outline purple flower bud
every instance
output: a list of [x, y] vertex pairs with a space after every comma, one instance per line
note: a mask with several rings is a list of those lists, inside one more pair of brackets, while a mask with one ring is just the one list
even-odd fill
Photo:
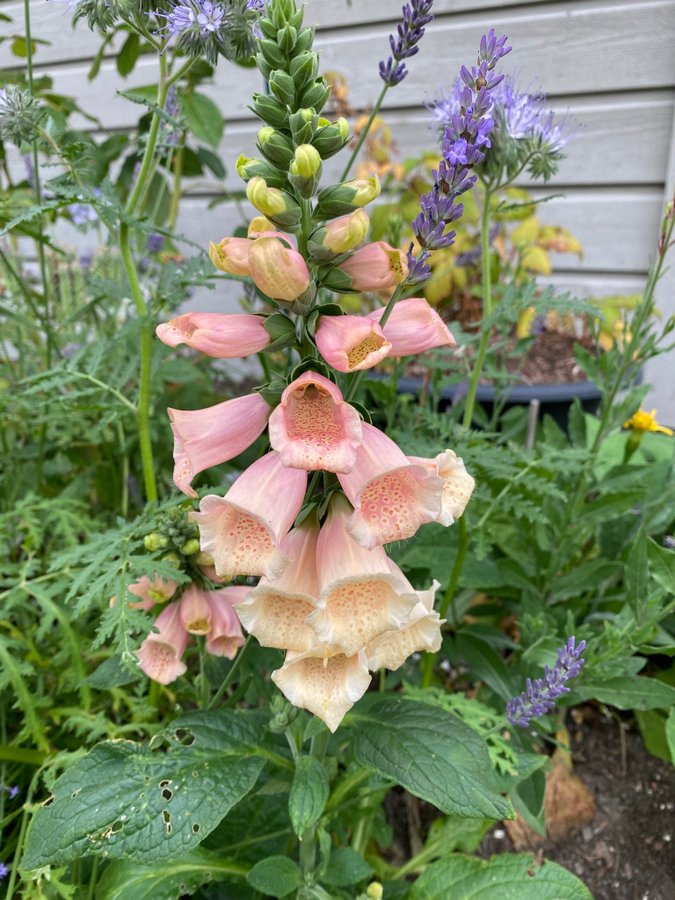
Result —
[[9, 873], [9, 869], [5, 863], [0, 863], [0, 879], [4, 879]]
[[544, 677], [536, 679], [533, 683], [530, 678], [526, 678], [526, 690], [516, 697], [509, 699], [506, 708], [506, 714], [511, 725], [527, 728], [531, 720], [549, 712], [555, 707], [557, 699], [570, 691], [565, 683], [578, 675], [584, 662], [581, 656], [587, 644], [583, 640], [575, 647], [575, 637], [571, 636], [563, 647], [558, 649], [556, 664], [552, 670], [546, 665], [544, 669]]
[[434, 0], [411, 0], [410, 4], [405, 3], [402, 8], [403, 20], [397, 25], [397, 36], [391, 35], [389, 39], [391, 54], [387, 60], [380, 61], [379, 66], [380, 77], [390, 87], [397, 85], [406, 77], [408, 70], [403, 60], [410, 58], [419, 52], [419, 42], [424, 34], [426, 25], [434, 19], [430, 11]]
[[146, 243], [146, 248], [149, 253], [159, 253], [163, 248], [166, 239], [161, 234], [151, 233], [148, 237]]

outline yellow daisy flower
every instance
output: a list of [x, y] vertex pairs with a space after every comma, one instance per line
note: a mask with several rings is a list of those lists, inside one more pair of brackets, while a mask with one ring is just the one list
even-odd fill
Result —
[[655, 409], [650, 412], [643, 410], [636, 411], [630, 419], [623, 423], [623, 427], [640, 433], [649, 432], [656, 432], [672, 436], [675, 432], [669, 428], [658, 423], [655, 416], [656, 412]]

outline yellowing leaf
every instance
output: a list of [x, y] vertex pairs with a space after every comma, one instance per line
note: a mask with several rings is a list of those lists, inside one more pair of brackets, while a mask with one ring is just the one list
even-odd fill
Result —
[[540, 247], [535, 246], [527, 249], [524, 253], [521, 259], [521, 263], [522, 267], [532, 273], [546, 275], [551, 274], [552, 268], [548, 254]]
[[537, 216], [530, 216], [523, 221], [515, 228], [511, 231], [510, 236], [513, 243], [518, 246], [526, 246], [534, 243], [537, 239], [541, 231], [541, 223]]

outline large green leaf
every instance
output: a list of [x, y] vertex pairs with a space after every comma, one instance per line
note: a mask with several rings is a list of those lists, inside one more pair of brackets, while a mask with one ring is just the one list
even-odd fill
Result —
[[303, 881], [301, 871], [295, 862], [287, 856], [273, 856], [261, 861], [251, 869], [247, 876], [247, 880], [251, 886], [265, 895], [275, 898], [283, 897], [300, 887]]
[[297, 764], [289, 797], [289, 812], [294, 831], [301, 838], [306, 829], [316, 823], [323, 812], [329, 793], [329, 781], [323, 766], [316, 757], [306, 756], [300, 759]]
[[379, 700], [362, 702], [347, 720], [353, 731], [353, 750], [360, 764], [394, 780], [413, 794], [431, 803], [445, 813], [459, 816], [501, 819], [512, 815], [510, 804], [496, 790], [492, 768], [484, 740], [456, 716], [426, 704], [400, 699]]
[[618, 677], [595, 683], [585, 683], [575, 688], [573, 694], [574, 703], [592, 699], [610, 705], [622, 710], [645, 710], [661, 708], [667, 708], [675, 704], [675, 688], [657, 679], [635, 675]]
[[108, 741], [97, 745], [56, 780], [50, 800], [33, 816], [22, 866], [30, 870], [49, 863], [57, 864], [91, 854], [103, 855], [111, 859], [125, 858], [144, 863], [173, 858], [195, 848], [254, 786], [264, 763], [263, 750], [257, 746], [262, 721], [257, 714], [222, 711], [218, 713], [194, 713], [177, 720], [164, 735], [165, 750], [150, 748], [130, 741]]
[[207, 95], [199, 93], [187, 93], [181, 96], [181, 108], [186, 117], [188, 129], [198, 140], [208, 144], [214, 148], [218, 147], [224, 131], [225, 121], [218, 107]]
[[192, 893], [199, 887], [207, 883], [233, 877], [244, 877], [248, 869], [247, 865], [226, 860], [220, 855], [197, 848], [189, 853], [153, 866], [145, 866], [126, 860], [116, 861], [106, 867], [103, 876], [97, 886], [97, 900], [174, 900], [179, 896]]
[[501, 900], [592, 900], [592, 894], [577, 877], [556, 863], [546, 861], [540, 867], [529, 854], [505, 854], [495, 856], [486, 861], [461, 855], [448, 857], [429, 866], [413, 886], [409, 895], [409, 900]]

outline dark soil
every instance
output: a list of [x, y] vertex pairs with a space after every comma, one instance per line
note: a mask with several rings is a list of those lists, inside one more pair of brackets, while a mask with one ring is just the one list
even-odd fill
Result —
[[[570, 830], [565, 838], [537, 842], [530, 850], [536, 857], [555, 861], [574, 873], [587, 885], [595, 900], [675, 900], [675, 768], [646, 752], [639, 733], [604, 718], [588, 706], [578, 718], [578, 728], [570, 724], [574, 772], [589, 790], [595, 804], [595, 815], [590, 823]], [[386, 802], [387, 815], [395, 837], [387, 855], [395, 866], [419, 851], [430, 822], [437, 816], [437, 810], [397, 789], [390, 793]], [[522, 844], [515, 847], [505, 826], [501, 823], [490, 831], [480, 846], [479, 855], [486, 858], [498, 853], [524, 851]]]

